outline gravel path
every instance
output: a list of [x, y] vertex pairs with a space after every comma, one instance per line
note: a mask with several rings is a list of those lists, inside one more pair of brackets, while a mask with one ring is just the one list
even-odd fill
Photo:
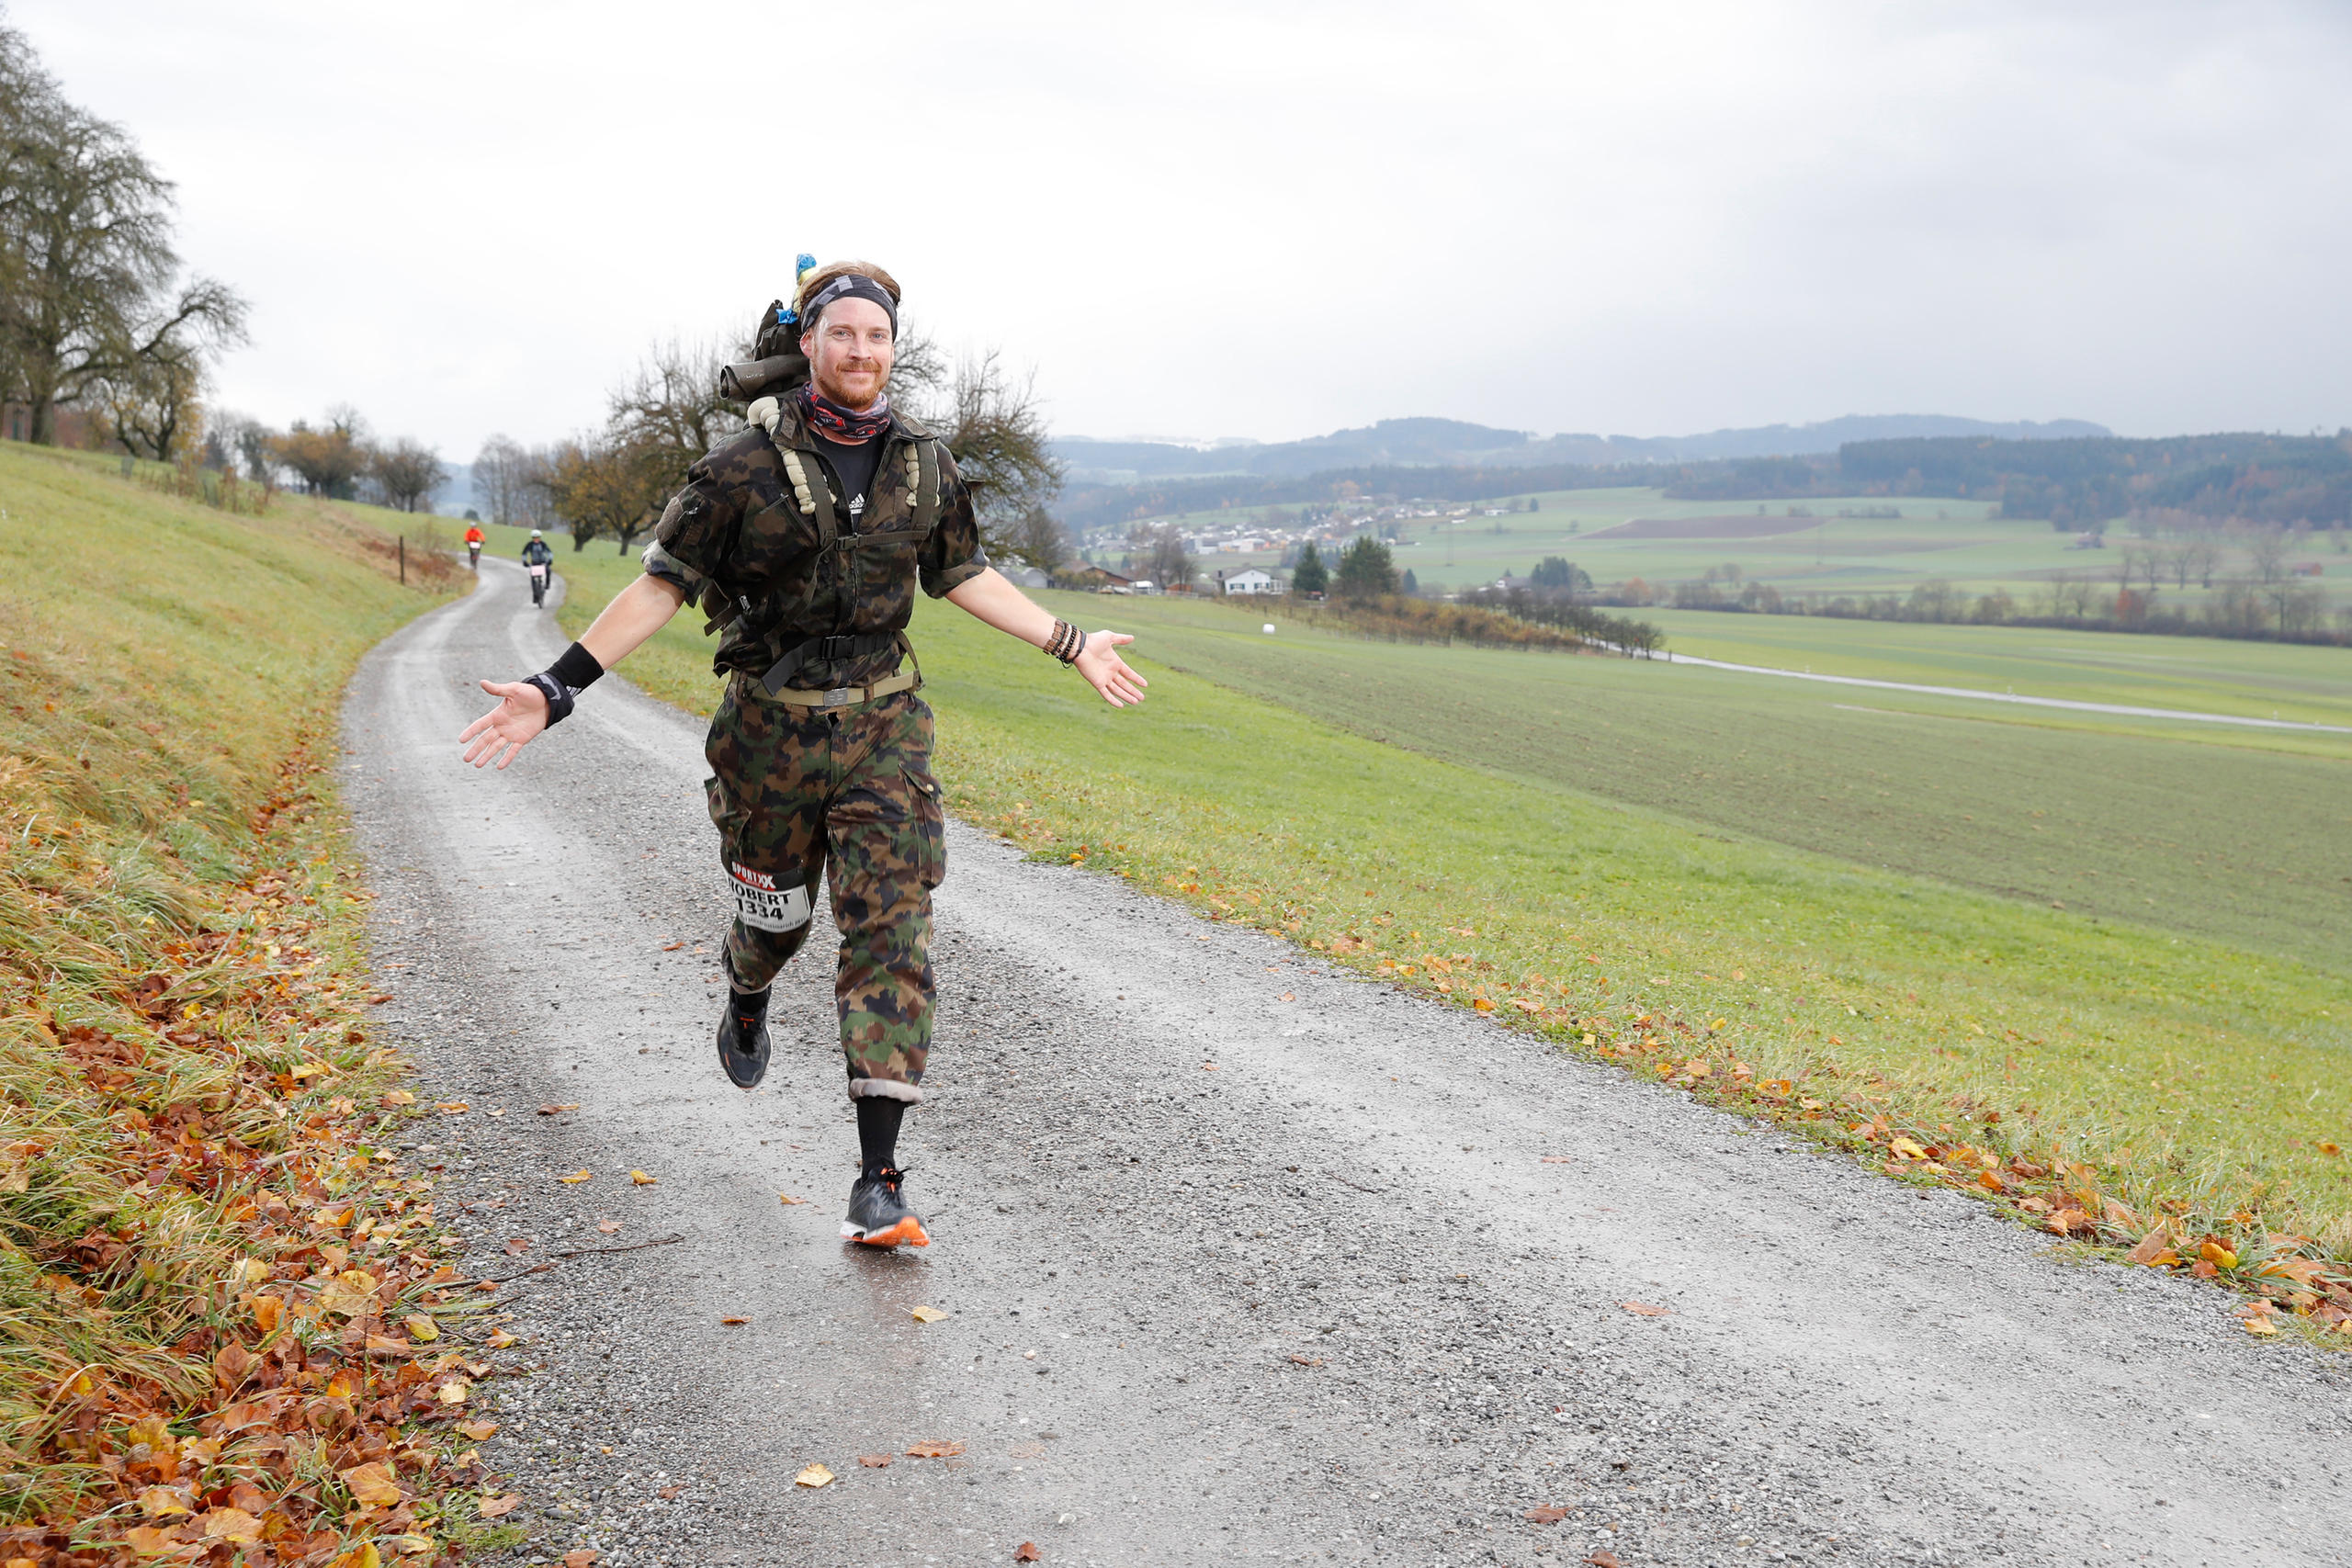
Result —
[[[478, 1273], [512, 1274], [562, 1249], [679, 1242], [559, 1261], [503, 1291], [530, 1376], [491, 1383], [504, 1428], [485, 1451], [526, 1496], [527, 1562], [590, 1544], [612, 1565], [1006, 1563], [1029, 1540], [1047, 1563], [1577, 1563], [1605, 1551], [1626, 1566], [1760, 1563], [2352, 1563], [2352, 1379], [2343, 1359], [2244, 1337], [2220, 1294], [2119, 1266], [2069, 1267], [1968, 1199], [1903, 1189], [1746, 1122], [1139, 895], [1110, 877], [1039, 864], [957, 825], [939, 902], [937, 1038], [930, 1089], [901, 1148], [936, 1244], [876, 1257], [835, 1239], [855, 1155], [830, 1002], [829, 929], [778, 985], [776, 1067], [749, 1097], [724, 1084], [711, 1049], [725, 896], [701, 799], [701, 726], [613, 680], [504, 775], [462, 768], [453, 737], [481, 704], [472, 680], [541, 667], [563, 640], [504, 563], [488, 562], [481, 592], [404, 629], [364, 664], [346, 706], [346, 789], [378, 889], [387, 1026], [420, 1055], [430, 1097], [472, 1107], [415, 1126]], [[793, 1477], [820, 1461], [839, 1478], [813, 1492]], [[961, 1443], [956, 1458], [908, 1457], [923, 1441]]]

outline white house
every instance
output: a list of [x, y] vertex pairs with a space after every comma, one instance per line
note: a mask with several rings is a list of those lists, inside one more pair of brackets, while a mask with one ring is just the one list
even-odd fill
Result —
[[1280, 592], [1280, 586], [1272, 576], [1261, 570], [1252, 569], [1224, 577], [1224, 592], [1227, 594], [1269, 594]]

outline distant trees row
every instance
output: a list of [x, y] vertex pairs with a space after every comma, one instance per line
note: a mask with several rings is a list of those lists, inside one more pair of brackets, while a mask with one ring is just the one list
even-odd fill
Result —
[[[2103, 569], [2059, 571], [2020, 585], [1996, 587], [1972, 595], [1943, 578], [1923, 581], [1907, 593], [1851, 594], [1788, 591], [1746, 577], [1735, 562], [1708, 569], [1701, 578], [1654, 588], [1637, 577], [1584, 597], [1587, 602], [1634, 606], [1664, 603], [1676, 608], [1953, 623], [2044, 625], [2267, 639], [2352, 643], [2352, 605], [2333, 608], [2319, 576], [2320, 563], [2297, 558], [2310, 534], [2275, 525], [2243, 525], [2230, 529], [2197, 528], [2168, 541], [2124, 546]], [[2186, 592], [2192, 580], [2207, 592], [2194, 603], [2173, 605], [2165, 596]]]
[[411, 513], [425, 510], [450, 474], [435, 449], [406, 437], [378, 443], [356, 410], [344, 404], [331, 409], [318, 423], [298, 419], [281, 432], [245, 415], [228, 411], [207, 418], [199, 409], [194, 415], [201, 442], [187, 460], [202, 467], [247, 479], [267, 490], [291, 488], [331, 500], [365, 500]]
[[210, 364], [221, 349], [244, 341], [248, 305], [227, 285], [201, 275], [184, 275], [174, 243], [174, 186], [157, 173], [124, 130], [67, 100], [20, 33], [0, 23], [0, 400], [13, 409], [10, 431], [40, 445], [57, 442], [61, 410], [78, 410], [96, 424], [95, 434], [137, 456], [175, 461], [199, 437], [198, 400]]

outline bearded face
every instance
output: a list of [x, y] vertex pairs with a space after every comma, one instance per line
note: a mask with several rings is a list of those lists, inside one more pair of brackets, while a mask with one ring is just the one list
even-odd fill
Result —
[[867, 409], [884, 393], [894, 363], [895, 341], [889, 315], [878, 305], [865, 299], [847, 298], [830, 304], [801, 339], [801, 350], [809, 361], [812, 385], [820, 395], [856, 412]]

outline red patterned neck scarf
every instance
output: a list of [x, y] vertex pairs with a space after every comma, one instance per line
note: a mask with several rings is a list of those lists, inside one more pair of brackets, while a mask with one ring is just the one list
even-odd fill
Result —
[[813, 385], [804, 384], [797, 392], [797, 406], [805, 423], [819, 435], [843, 445], [860, 445], [884, 434], [890, 424], [890, 415], [887, 395], [877, 398], [869, 410], [853, 411], [815, 391]]

